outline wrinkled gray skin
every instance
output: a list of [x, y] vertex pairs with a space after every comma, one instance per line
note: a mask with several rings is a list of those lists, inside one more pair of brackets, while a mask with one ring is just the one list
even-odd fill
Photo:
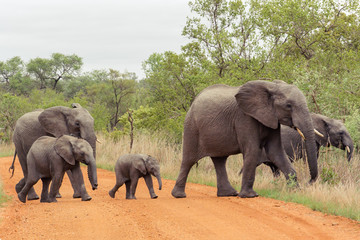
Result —
[[[317, 148], [317, 153], [319, 153], [320, 147], [328, 147], [333, 146], [347, 151], [347, 160], [350, 161], [351, 160], [354, 148], [353, 141], [349, 133], [343, 123], [339, 120], [333, 119], [320, 114], [310, 113], [313, 121], [314, 128], [321, 133], [324, 137], [317, 135], [315, 137]], [[305, 158], [304, 149], [304, 144], [302, 139], [300, 135], [293, 129], [282, 125], [281, 130], [281, 135], [283, 146], [285, 150], [291, 161], [297, 160], [298, 159]], [[272, 170], [275, 176], [279, 176], [279, 169], [267, 159], [265, 155], [263, 155], [259, 164], [263, 163], [269, 166]], [[345, 150], [347, 145], [350, 151]]]
[[151, 174], [157, 178], [159, 186], [160, 191], [162, 187], [162, 183], [160, 173], [160, 169], [159, 164], [156, 159], [148, 155], [140, 154], [128, 154], [126, 155], [120, 156], [115, 165], [116, 183], [115, 185], [109, 192], [110, 197], [114, 198], [117, 190], [125, 183], [126, 187], [126, 199], [136, 199], [135, 194], [136, 189], [139, 178], [143, 177], [149, 190], [150, 195], [153, 199], [158, 197], [155, 193], [153, 188], [153, 184]]
[[[40, 202], [57, 202], [56, 197], [62, 182], [65, 171], [70, 170], [77, 185], [83, 195], [86, 195], [86, 191], [82, 173], [80, 167], [80, 162], [88, 165], [89, 173], [89, 179], [93, 189], [97, 189], [97, 178], [96, 163], [93, 154], [93, 149], [87, 141], [67, 135], [64, 135], [59, 138], [44, 136], [39, 138], [34, 142], [29, 151], [27, 157], [27, 166], [28, 174], [25, 186], [22, 189], [18, 194], [18, 197], [21, 202], [26, 202], [26, 197], [29, 191], [38, 180], [42, 179], [43, 185]], [[81, 200], [86, 201], [92, 199], [90, 198], [86, 197]], [[51, 181], [51, 187], [49, 193], [49, 185]]]
[[[268, 159], [275, 163], [285, 175], [287, 180], [291, 174], [296, 177], [296, 173], [282, 146], [280, 136], [280, 124], [299, 128], [306, 137], [306, 148], [309, 158], [309, 168], [312, 182], [316, 180], [318, 175], [315, 138], [311, 119], [304, 95], [296, 86], [287, 84], [281, 81], [267, 82], [269, 81], [251, 81], [239, 87], [232, 87], [224, 85], [216, 85], [206, 88], [196, 97], [187, 114], [184, 125], [183, 146], [183, 157], [179, 174], [175, 185], [172, 191], [172, 195], [177, 198], [186, 197], [185, 187], [188, 174], [192, 166], [203, 157], [210, 156], [214, 164], [217, 177], [217, 196], [238, 196], [246, 198], [259, 196], [253, 189], [256, 167], [264, 147]], [[229, 155], [237, 154], [242, 152], [244, 159], [244, 167], [240, 194], [229, 184], [226, 168], [226, 161]]]
[[[71, 108], [60, 106], [53, 107], [43, 110], [38, 110], [31, 112], [25, 114], [17, 120], [14, 131], [13, 137], [13, 141], [15, 145], [15, 155], [17, 154], [24, 174], [24, 178], [20, 180], [16, 186], [17, 193], [19, 193], [25, 184], [28, 174], [26, 161], [26, 157], [31, 146], [40, 136], [50, 136], [59, 137], [63, 135], [70, 135], [84, 139], [90, 144], [93, 149], [93, 156], [96, 157], [96, 137], [94, 129], [94, 120], [88, 111], [79, 104], [74, 103]], [[74, 198], [82, 197], [80, 198], [90, 197], [86, 192], [81, 195], [80, 190], [76, 188], [77, 184], [75, 184], [71, 174], [71, 172], [67, 172], [74, 189]], [[40, 199], [32, 187], [28, 195], [28, 200]], [[13, 169], [14, 163], [11, 168]]]

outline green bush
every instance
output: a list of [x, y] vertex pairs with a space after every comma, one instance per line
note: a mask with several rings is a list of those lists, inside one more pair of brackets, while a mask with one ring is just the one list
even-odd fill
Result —
[[340, 178], [336, 172], [336, 171], [333, 167], [329, 166], [330, 167], [324, 167], [321, 172], [320, 174], [322, 183], [326, 183], [331, 185], [335, 185], [339, 183], [340, 179]]

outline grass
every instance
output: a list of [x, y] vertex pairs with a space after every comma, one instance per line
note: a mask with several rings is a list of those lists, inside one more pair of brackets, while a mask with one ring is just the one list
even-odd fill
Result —
[[[9, 143], [10, 144], [1, 143], [0, 146], [0, 157], [4, 157], [13, 155], [14, 153], [14, 145]], [[1, 181], [0, 184], [0, 206], [4, 205], [2, 204], [9, 200], [10, 197], [6, 195], [3, 191], [3, 185]]]
[[1, 143], [0, 141], [0, 157], [13, 156], [15, 148], [14, 149], [14, 144], [10, 143]]
[[[351, 162], [348, 163], [344, 152], [337, 149], [323, 148], [319, 158], [319, 177], [316, 183], [309, 185], [310, 176], [307, 164], [300, 160], [294, 163], [300, 187], [292, 188], [286, 183], [284, 176], [274, 178], [269, 167], [262, 165], [257, 168], [256, 177], [254, 188], [261, 196], [302, 204], [314, 210], [330, 214], [337, 215], [360, 221], [360, 180], [360, 154], [355, 154]], [[168, 179], [176, 180], [180, 167], [182, 156], [181, 146], [168, 143], [159, 136], [140, 135], [135, 137], [132, 153], [144, 153], [152, 155], [159, 160], [160, 164], [162, 177]], [[129, 149], [130, 139], [125, 136], [115, 142], [102, 135], [97, 136], [102, 143], [97, 145], [97, 163], [99, 167], [113, 171], [117, 158], [121, 155], [129, 153]], [[188, 177], [188, 182], [203, 184], [211, 186], [216, 186], [216, 176], [214, 167], [210, 158], [204, 158], [198, 162], [198, 166], [194, 165]], [[229, 179], [232, 185], [239, 191], [241, 187], [241, 177], [238, 173], [242, 166], [242, 154], [230, 156], [227, 162], [227, 168]]]

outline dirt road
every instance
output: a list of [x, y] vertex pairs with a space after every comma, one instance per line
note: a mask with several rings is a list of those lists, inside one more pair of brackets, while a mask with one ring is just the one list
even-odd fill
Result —
[[[360, 239], [360, 223], [340, 217], [331, 216], [316, 212], [300, 205], [260, 197], [253, 199], [243, 199], [235, 197], [216, 198], [216, 188], [193, 184], [188, 184], [186, 190], [188, 197], [184, 199], [174, 199], [170, 193], [175, 182], [168, 180], [163, 180], [163, 191], [156, 190], [159, 199], [151, 199], [144, 181], [140, 179], [136, 194], [137, 200], [125, 200], [125, 187], [120, 188], [115, 199], [109, 198], [108, 193], [115, 183], [115, 177], [113, 172], [98, 169], [99, 189], [94, 191], [88, 190], [93, 199], [86, 203], [72, 197], [72, 189], [66, 176], [61, 191], [63, 198], [56, 203], [42, 203], [38, 201], [28, 201], [25, 205], [17, 199], [14, 188], [15, 184], [23, 176], [17, 160], [15, 175], [11, 180], [8, 171], [12, 157], [0, 158], [0, 172], [6, 194], [13, 197], [0, 212], [0, 240], [28, 239], [133, 239], [262, 239]], [[41, 186], [41, 180], [36, 184], [36, 191], [40, 194]], [[87, 190], [91, 188], [86, 178]], [[158, 181], [153, 181], [156, 186]]]

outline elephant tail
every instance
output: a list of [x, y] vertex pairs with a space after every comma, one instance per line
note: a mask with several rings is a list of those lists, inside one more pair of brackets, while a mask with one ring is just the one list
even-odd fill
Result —
[[14, 174], [14, 169], [15, 171], [14, 163], [16, 158], [17, 152], [15, 148], [15, 151], [14, 156], [12, 164], [9, 169], [8, 171], [10, 172], [11, 169], [12, 171], [12, 173], [10, 178], [12, 178]]

